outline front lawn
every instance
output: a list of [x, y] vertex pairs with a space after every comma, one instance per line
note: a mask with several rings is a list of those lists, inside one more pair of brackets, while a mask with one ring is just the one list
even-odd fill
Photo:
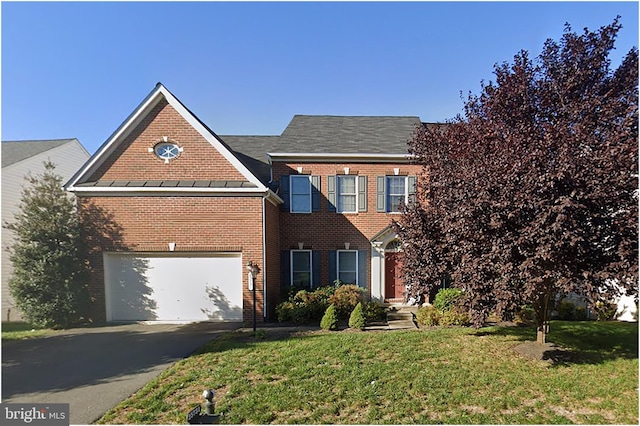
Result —
[[533, 328], [491, 327], [478, 330], [463, 328], [438, 328], [416, 331], [356, 332], [310, 332], [286, 337], [270, 329], [253, 337], [252, 333], [229, 333], [205, 345], [198, 354], [177, 363], [134, 395], [106, 414], [99, 422], [109, 424], [185, 424], [187, 412], [195, 405], [204, 403], [202, 391], [209, 388], [216, 391], [216, 413], [221, 414], [220, 423], [266, 423], [415, 424], [448, 423], [478, 424], [525, 423], [545, 424], [556, 423], [638, 424], [638, 323], [552, 322], [549, 340], [572, 351], [571, 361], [554, 364], [524, 358], [513, 350], [524, 341], [536, 339]]
[[2, 328], [1, 337], [2, 341], [21, 340], [31, 338], [42, 337], [53, 332], [53, 330], [40, 328], [27, 323], [9, 322], [3, 322], [1, 326]]

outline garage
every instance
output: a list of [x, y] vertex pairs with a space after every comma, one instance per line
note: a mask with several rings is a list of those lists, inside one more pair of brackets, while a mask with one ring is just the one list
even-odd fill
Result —
[[204, 321], [242, 321], [242, 261], [239, 253], [176, 254], [104, 253], [105, 288], [107, 321], [156, 321], [179, 322]]

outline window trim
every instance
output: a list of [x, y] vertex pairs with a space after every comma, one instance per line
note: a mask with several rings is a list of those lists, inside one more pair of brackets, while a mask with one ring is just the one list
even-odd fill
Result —
[[[290, 182], [289, 183], [289, 209], [290, 213], [308, 214], [312, 212], [313, 208], [312, 191], [313, 193], [312, 184], [312, 180], [310, 175], [289, 175]], [[301, 180], [306, 179], [308, 183], [308, 194], [304, 194], [304, 195], [308, 195], [309, 205], [309, 209], [305, 211], [298, 211], [294, 210], [293, 199], [294, 195], [303, 195], [303, 194], [294, 194], [294, 189], [293, 180], [295, 179], [299, 179]]]
[[391, 178], [402, 178], [404, 181], [404, 204], [407, 205], [409, 197], [409, 176], [387, 175], [385, 178], [385, 212], [389, 214], [401, 214], [401, 211], [392, 211], [391, 206], [389, 202], [391, 196], [398, 196], [401, 194], [391, 194], [390, 187], [389, 183]]
[[[358, 182], [359, 180], [357, 175], [336, 175], [336, 212], [342, 214], [357, 214], [359, 211], [358, 199], [359, 197], [359, 187]], [[349, 178], [353, 178], [354, 182], [354, 192], [352, 193], [343, 194], [340, 189], [341, 188], [340, 183], [341, 180], [348, 177]], [[340, 202], [340, 198], [342, 195], [353, 196], [355, 201], [354, 206], [354, 210], [350, 211], [346, 210], [342, 210], [342, 203]]]
[[292, 249], [289, 254], [290, 258], [290, 278], [291, 286], [295, 285], [294, 284], [294, 253], [307, 253], [309, 257], [309, 272], [310, 282], [309, 284], [310, 288], [314, 288], [313, 271], [313, 255], [312, 250], [308, 249]]
[[[336, 251], [336, 278], [340, 281], [340, 253], [355, 253], [355, 274], [356, 280], [354, 284], [359, 287], [359, 283], [360, 279], [359, 274], [359, 250], [347, 250], [343, 249]], [[350, 284], [352, 283], [347, 283]]]

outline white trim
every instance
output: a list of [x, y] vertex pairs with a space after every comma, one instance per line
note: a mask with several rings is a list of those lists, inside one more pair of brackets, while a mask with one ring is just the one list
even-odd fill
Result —
[[86, 187], [77, 187], [73, 188], [73, 192], [85, 194], [89, 193], [96, 194], [107, 193], [110, 195], [114, 193], [200, 193], [245, 194], [251, 194], [255, 195], [259, 194], [263, 195], [267, 192], [259, 188], [216, 188], [204, 187], [200, 188], [188, 187], [92, 187], [88, 186]]
[[268, 152], [267, 155], [270, 161], [296, 161], [294, 160], [306, 161], [313, 160], [318, 161], [327, 160], [336, 161], [343, 160], [354, 163], [365, 162], [392, 163], [407, 163], [416, 157], [409, 154], [390, 154], [368, 153], [288, 153]]
[[310, 288], [314, 288], [313, 277], [313, 257], [312, 250], [308, 249], [291, 249], [290, 252], [290, 278], [291, 286], [295, 285], [294, 284], [294, 270], [293, 253], [308, 253], [309, 257], [309, 276]]
[[96, 171], [115, 149], [126, 137], [146, 116], [156, 105], [163, 98], [206, 140], [249, 181], [265, 192], [267, 189], [254, 174], [249, 171], [224, 145], [221, 141], [185, 108], [180, 101], [171, 94], [162, 84], [158, 83], [154, 89], [98, 150], [65, 186], [70, 191], [78, 190], [76, 186], [83, 178], [87, 178]]
[[[359, 272], [359, 255], [358, 250], [337, 250], [336, 259], [336, 278], [340, 281], [340, 253], [355, 253], [356, 262], [355, 265], [355, 273], [356, 281], [354, 284], [359, 287], [359, 279], [360, 281]], [[350, 284], [352, 283], [347, 283]]]
[[[389, 178], [404, 178], [404, 204], [406, 205], [408, 202], [409, 193], [408, 186], [408, 176], [388, 175], [385, 178], [385, 212], [388, 214], [401, 214], [401, 212], [391, 211], [390, 209], [391, 207], [388, 202], [389, 198], [391, 195], [389, 189]], [[401, 194], [393, 194], [395, 197]]]
[[[358, 201], [359, 195], [358, 180], [359, 180], [357, 175], [336, 175], [336, 212], [340, 214], [357, 214], [359, 211]], [[355, 183], [354, 185], [355, 191], [353, 194], [345, 194], [347, 195], [355, 197], [355, 208], [353, 211], [349, 211], [341, 210], [341, 206], [340, 197], [342, 194], [340, 191], [340, 180], [344, 178], [353, 178]]]

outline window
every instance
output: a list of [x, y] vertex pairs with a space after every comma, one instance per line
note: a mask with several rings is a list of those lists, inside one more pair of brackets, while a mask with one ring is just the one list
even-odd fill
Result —
[[291, 250], [291, 284], [298, 287], [312, 287], [312, 252], [309, 250]]
[[338, 212], [343, 213], [357, 213], [357, 201], [356, 176], [337, 176], [338, 207]]
[[407, 178], [404, 176], [387, 176], [387, 188], [386, 211], [395, 213], [400, 211], [399, 207], [401, 203], [407, 204], [407, 186], [406, 182]]
[[290, 199], [291, 211], [293, 213], [311, 213], [311, 181], [310, 176], [290, 176], [290, 193], [291, 201]]
[[358, 252], [356, 251], [339, 250], [337, 254], [337, 276], [340, 281], [345, 284], [358, 284]]

